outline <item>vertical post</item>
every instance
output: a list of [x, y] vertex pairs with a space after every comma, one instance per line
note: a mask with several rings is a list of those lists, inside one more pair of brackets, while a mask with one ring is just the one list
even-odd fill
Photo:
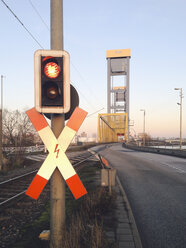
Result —
[[145, 109], [143, 109], [139, 110], [144, 112], [143, 125], [143, 144], [145, 147]]
[[129, 129], [130, 115], [129, 110], [130, 112], [129, 105], [129, 96], [130, 98], [129, 94], [130, 90], [130, 84], [129, 82], [130, 78], [129, 80], [130, 70], [130, 57], [127, 57], [127, 63], [126, 78], [126, 112], [128, 116], [128, 121], [127, 123], [128, 129], [127, 133], [128, 139], [129, 142], [130, 127]]
[[144, 112], [144, 123], [143, 127], [144, 139], [144, 147], [145, 145], [145, 109]]
[[1, 109], [3, 112], [3, 77], [5, 76], [1, 75]]
[[113, 92], [114, 98], [114, 105], [113, 108], [114, 106], [114, 111], [112, 112], [116, 113], [116, 91]]
[[180, 103], [176, 103], [179, 105], [180, 105], [180, 151], [182, 148], [182, 100], [183, 96], [182, 92], [182, 88], [174, 88], [174, 90], [180, 90]]
[[128, 131], [127, 133], [128, 129], [128, 116], [126, 112], [124, 116], [125, 121], [124, 126], [125, 124], [124, 134], [125, 132], [125, 141], [128, 141]]
[[2, 132], [2, 109], [0, 109], [0, 171], [3, 170], [3, 162], [2, 159], [3, 161], [2, 147], [2, 135], [3, 137]]
[[2, 159], [3, 161], [2, 146], [2, 139], [3, 135], [2, 122], [3, 106], [3, 75], [1, 75], [1, 102], [0, 117], [0, 172], [3, 168], [3, 163]]
[[182, 97], [183, 99], [182, 92], [182, 88], [180, 88], [180, 151], [182, 148]]
[[107, 113], [111, 113], [111, 60], [109, 57], [107, 60]]
[[110, 196], [112, 193], [112, 173], [111, 169], [108, 169], [108, 178], [109, 192]]
[[[58, 169], [56, 169], [53, 174], [51, 179], [50, 194], [50, 248], [62, 248], [62, 243], [63, 233], [65, 222], [65, 183]], [[63, 50], [63, 0], [51, 0], [51, 49], [56, 50]], [[59, 115], [53, 115], [51, 121], [52, 130], [57, 138], [59, 136], [64, 127], [64, 120], [65, 122], [64, 113]]]

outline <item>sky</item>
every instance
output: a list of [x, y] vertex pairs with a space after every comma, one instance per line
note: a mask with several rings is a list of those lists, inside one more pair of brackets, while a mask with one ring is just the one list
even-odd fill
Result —
[[[84, 131], [91, 135], [97, 132], [97, 114], [93, 112], [107, 113], [107, 71], [106, 50], [131, 48], [130, 71], [130, 118], [134, 123], [130, 130], [132, 134], [143, 132], [143, 112], [139, 109], [146, 109], [146, 132], [153, 137], [179, 137], [179, 100], [179, 91], [174, 91], [175, 87], [182, 88], [184, 97], [186, 94], [186, 30], [185, 26], [186, 20], [186, 0], [96, 0], [92, 1], [84, 0], [63, 0], [64, 10], [64, 49], [70, 53], [71, 61], [71, 81], [79, 93], [80, 101], [80, 107], [87, 111], [90, 115], [85, 121], [80, 132]], [[26, 31], [23, 27], [0, 0], [0, 29], [1, 33], [0, 44], [0, 75], [6, 76], [3, 80], [3, 108], [25, 110], [34, 107], [34, 52], [41, 48]], [[44, 49], [50, 49], [50, 0], [4, 0], [29, 31], [34, 36]], [[183, 137], [186, 137], [186, 120], [185, 116], [186, 106], [186, 101], [183, 97]]]

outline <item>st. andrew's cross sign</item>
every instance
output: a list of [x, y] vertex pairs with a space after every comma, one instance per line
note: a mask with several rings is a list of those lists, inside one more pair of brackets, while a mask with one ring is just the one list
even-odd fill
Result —
[[50, 178], [56, 167], [58, 168], [76, 200], [82, 196], [87, 193], [87, 192], [77, 174], [66, 155], [65, 152], [70, 144], [76, 133], [80, 127], [86, 116], [87, 112], [83, 110], [78, 107], [77, 106], [67, 123], [57, 140], [43, 115], [36, 111], [35, 107], [31, 109], [26, 112], [28, 116], [39, 135], [49, 152], [49, 154], [40, 168], [26, 192], [27, 195], [35, 199], [37, 199]]

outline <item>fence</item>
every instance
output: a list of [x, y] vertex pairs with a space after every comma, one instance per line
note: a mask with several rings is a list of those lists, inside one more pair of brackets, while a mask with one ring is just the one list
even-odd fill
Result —
[[40, 152], [45, 150], [45, 146], [43, 145], [39, 145], [37, 146], [21, 147], [3, 147], [3, 151], [6, 152], [11, 153], [9, 154], [18, 152], [29, 153], [36, 152]]

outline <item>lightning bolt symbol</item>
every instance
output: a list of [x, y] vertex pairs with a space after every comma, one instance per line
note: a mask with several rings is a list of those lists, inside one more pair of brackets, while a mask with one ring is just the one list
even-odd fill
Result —
[[57, 143], [54, 151], [54, 154], [56, 152], [57, 153], [56, 158], [58, 158], [58, 156], [60, 149], [57, 149], [58, 145]]

